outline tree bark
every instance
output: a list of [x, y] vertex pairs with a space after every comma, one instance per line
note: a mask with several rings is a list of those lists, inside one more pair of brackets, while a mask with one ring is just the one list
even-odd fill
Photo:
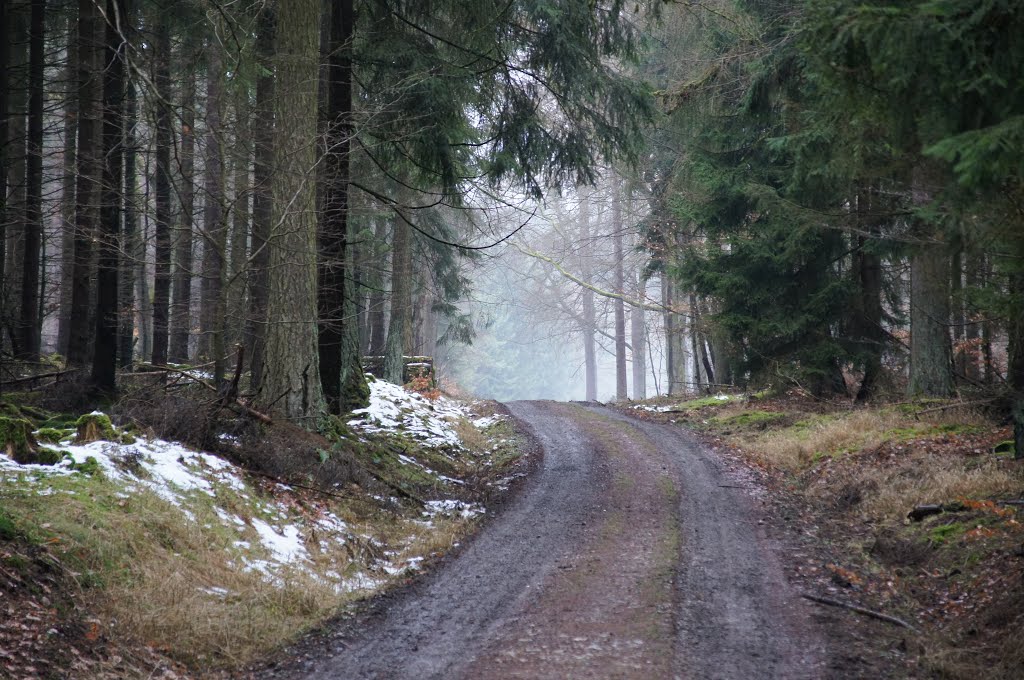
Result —
[[275, 19], [270, 4], [266, 2], [260, 10], [256, 40], [256, 56], [262, 72], [257, 76], [253, 128], [254, 159], [253, 172], [253, 199], [250, 244], [251, 254], [249, 280], [248, 311], [246, 323], [246, 345], [251, 367], [250, 380], [253, 391], [259, 391], [262, 382], [264, 347], [269, 291], [269, 252], [268, 242], [271, 231], [272, 208], [271, 173], [273, 158], [274, 100], [273, 56]]
[[[323, 389], [330, 410], [335, 413], [349, 410], [365, 399], [359, 353], [354, 287], [349, 283], [355, 279], [346, 264], [347, 252], [352, 123], [352, 64], [351, 57], [354, 14], [352, 0], [337, 0], [332, 3], [328, 43], [326, 127], [327, 149], [324, 161], [324, 213], [319, 233], [318, 300], [319, 316], [318, 347]], [[349, 332], [348, 326], [354, 326], [355, 341], [345, 337]]]
[[155, 251], [153, 305], [153, 346], [151, 360], [154, 365], [163, 365], [167, 363], [168, 349], [171, 249], [171, 185], [170, 170], [171, 148], [173, 142], [169, 104], [171, 100], [170, 73], [171, 48], [170, 31], [166, 14], [167, 8], [157, 8], [154, 46], [155, 72], [154, 77], [157, 93], [155, 116], [156, 139], [155, 160]]
[[1013, 422], [1013, 435], [1015, 446], [1015, 459], [1019, 460], [1024, 459], [1024, 238], [1020, 230], [1023, 225], [1018, 224], [1013, 245], [1016, 251], [1011, 265], [1013, 269], [1009, 275], [1008, 291], [1011, 304], [1008, 315], [1007, 328], [1009, 339], [1007, 354], [1007, 382], [1011, 392], [1011, 410]]
[[384, 355], [384, 380], [401, 385], [404, 381], [404, 355], [409, 348], [411, 329], [412, 260], [412, 248], [411, 229], [405, 220], [399, 218], [394, 221], [394, 233], [392, 243], [392, 265], [390, 315]]
[[368, 329], [367, 352], [370, 356], [383, 356], [386, 334], [386, 321], [385, 310], [386, 304], [383, 278], [380, 273], [386, 269], [386, 256], [382, 251], [382, 246], [386, 243], [388, 222], [383, 219], [378, 219], [375, 225], [373, 244], [374, 253], [373, 262], [374, 269], [369, 280], [371, 290], [368, 301], [367, 320]]
[[[910, 313], [911, 317], [911, 348], [908, 393], [911, 397], [949, 397], [952, 393], [952, 358], [949, 327], [950, 315], [950, 259], [944, 245], [934, 241], [936, 228], [918, 217], [913, 226], [914, 233], [921, 241], [911, 255]], [[914, 207], [925, 207], [931, 202], [935, 189], [942, 182], [934, 163], [922, 161], [914, 170], [911, 185], [911, 199]]]
[[[980, 326], [974, 309], [965, 300], [965, 331], [964, 336], [966, 348], [965, 365], [965, 375], [968, 380], [976, 383], [982, 380], [980, 356], [981, 349], [980, 344], [981, 335]], [[976, 290], [980, 285], [983, 272], [984, 260], [982, 255], [972, 253], [968, 255], [965, 276], [965, 285], [968, 292]]]
[[[7, 204], [8, 188], [8, 165], [9, 161], [8, 146], [9, 122], [7, 113], [9, 109], [9, 77], [8, 70], [10, 59], [10, 47], [5, 28], [0, 41], [0, 348], [2, 348], [4, 328], [6, 324], [5, 317], [6, 271], [6, 247], [8, 208]], [[0, 0], [0, 24], [9, 28], [10, 22], [7, 0]]]
[[66, 52], [67, 61], [63, 77], [66, 87], [64, 94], [63, 148], [62, 158], [63, 166], [60, 206], [61, 231], [60, 240], [61, 245], [59, 291], [57, 352], [66, 357], [68, 352], [70, 332], [70, 312], [72, 304], [75, 233], [76, 146], [78, 126], [78, 109], [76, 80], [78, 56], [77, 33], [73, 17], [67, 21], [68, 43]]
[[316, 253], [317, 233], [315, 173], [317, 120], [317, 74], [320, 3], [316, 0], [291, 0], [277, 6], [276, 51], [278, 95], [275, 99], [275, 120], [288, 122], [275, 130], [272, 230], [269, 242], [269, 300], [263, 369], [259, 400], [273, 411], [313, 429], [325, 411], [319, 372], [317, 338]]
[[861, 345], [862, 365], [864, 374], [855, 398], [857, 402], [865, 402], [873, 396], [882, 373], [882, 356], [885, 340], [882, 324], [883, 316], [882, 297], [883, 293], [881, 257], [872, 247], [874, 239], [878, 238], [878, 220], [872, 216], [873, 208], [873, 191], [864, 189], [857, 197], [858, 220], [862, 229], [869, 232], [872, 240], [865, 236], [857, 236], [854, 263], [860, 289], [854, 309], [855, 332]]
[[[616, 292], [622, 297], [625, 293], [623, 224], [621, 200], [622, 182], [617, 176], [612, 183], [612, 217], [614, 264], [614, 278], [613, 285]], [[616, 400], [623, 401], [628, 398], [628, 394], [625, 317], [625, 302], [621, 297], [613, 301], [614, 311], [616, 371]]]
[[78, 35], [79, 56], [78, 65], [78, 86], [79, 116], [74, 250], [75, 256], [72, 277], [72, 293], [67, 363], [72, 366], [86, 366], [91, 358], [93, 328], [90, 324], [90, 311], [94, 249], [98, 217], [97, 212], [102, 163], [99, 157], [100, 117], [100, 100], [102, 96], [102, 70], [98, 56], [102, 24], [94, 0], [79, 0]]
[[222, 140], [223, 68], [219, 45], [211, 43], [206, 47], [207, 63], [206, 131], [204, 145], [204, 174], [203, 247], [200, 311], [200, 334], [197, 354], [200, 359], [214, 362], [214, 384], [218, 386], [223, 379], [226, 368], [224, 340], [224, 297], [223, 284], [227, 231], [224, 212], [224, 165]]
[[[646, 347], [647, 343], [645, 319], [645, 310], [641, 307], [633, 306], [630, 311], [630, 336], [632, 367], [633, 399], [641, 400], [646, 398]], [[634, 281], [634, 298], [643, 301], [645, 285], [640, 268], [636, 267], [633, 277]]]
[[[139, 338], [139, 355], [143, 358], [152, 356], [153, 336], [152, 330], [153, 312], [152, 299], [150, 295], [149, 269], [146, 254], [146, 244], [149, 243], [151, 231], [150, 224], [150, 210], [144, 209], [141, 213], [141, 236], [135, 258], [135, 296], [138, 301], [135, 315]], [[143, 156], [144, 162], [142, 176], [148, 178], [151, 174], [152, 144], [149, 143]], [[150, 203], [150, 182], [146, 181], [143, 185], [143, 193], [140, 204], [147, 207]]]
[[190, 358], [189, 345], [192, 324], [191, 319], [193, 264], [193, 227], [195, 208], [195, 102], [196, 78], [190, 64], [185, 64], [188, 74], [183, 82], [180, 119], [179, 190], [180, 209], [176, 228], [173, 235], [173, 248], [174, 258], [172, 278], [173, 300], [170, 308], [169, 349], [169, 360], [178, 363], [188, 363]]
[[231, 206], [231, 229], [228, 254], [228, 269], [225, 294], [226, 301], [225, 316], [225, 347], [232, 347], [242, 342], [245, 314], [245, 300], [248, 252], [247, 245], [249, 231], [251, 188], [250, 176], [252, 167], [250, 130], [251, 124], [248, 102], [239, 100], [235, 105], [237, 130], [235, 145], [236, 151], [233, 155], [233, 198]]
[[27, 186], [28, 167], [30, 163], [27, 152], [27, 122], [30, 64], [29, 36], [31, 7], [28, 0], [9, 3], [3, 38], [8, 44], [8, 94], [4, 116], [8, 125], [7, 135], [0, 142], [6, 147], [8, 188], [5, 230], [3, 287], [0, 291], [0, 340], [5, 329], [9, 335], [12, 352], [17, 356], [22, 355], [21, 300], [23, 281], [28, 201]]
[[[597, 370], [595, 337], [596, 321], [596, 314], [593, 291], [585, 286], [581, 292], [582, 314], [582, 326], [581, 330], [584, 348], [585, 380], [585, 401], [597, 401]], [[580, 240], [583, 245], [580, 270], [583, 282], [590, 283], [592, 275], [589, 254], [591, 232], [589, 205], [590, 195], [589, 192], [581, 196], [580, 209]]]
[[951, 358], [949, 330], [950, 301], [949, 294], [949, 258], [941, 245], [923, 244], [917, 247], [911, 259], [911, 352], [908, 390], [909, 396], [948, 397], [952, 393]]
[[20, 332], [19, 355], [23, 360], [38, 361], [40, 353], [40, 254], [42, 243], [42, 187], [44, 66], [45, 0], [32, 0], [29, 34], [29, 73], [28, 132], [26, 154], [26, 192], [20, 314]]
[[104, 87], [103, 101], [102, 142], [104, 164], [100, 208], [99, 253], [95, 323], [95, 348], [92, 367], [92, 381], [95, 388], [105, 394], [112, 394], [116, 387], [116, 377], [118, 334], [118, 277], [120, 265], [120, 231], [122, 188], [124, 69], [122, 31], [128, 32], [124, 22], [123, 0], [106, 0], [105, 48], [103, 61]]
[[124, 133], [124, 162], [122, 244], [122, 264], [119, 281], [119, 306], [118, 361], [121, 368], [131, 368], [134, 356], [135, 283], [134, 278], [137, 258], [144, 258], [143, 244], [139, 234], [136, 204], [136, 167], [137, 153], [136, 144], [137, 102], [136, 89], [130, 80], [126, 83]]

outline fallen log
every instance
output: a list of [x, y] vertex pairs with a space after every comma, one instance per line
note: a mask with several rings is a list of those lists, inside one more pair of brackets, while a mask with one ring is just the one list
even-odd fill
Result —
[[804, 593], [800, 595], [804, 598], [817, 603], [849, 610], [862, 615], [895, 625], [908, 629], [916, 633], [920, 633], [919, 629], [905, 621], [899, 618], [873, 610], [856, 605], [811, 594]]
[[906, 516], [912, 521], [920, 521], [929, 516], [950, 512], [962, 512], [968, 509], [963, 503], [957, 502], [942, 504], [931, 504], [915, 506]]

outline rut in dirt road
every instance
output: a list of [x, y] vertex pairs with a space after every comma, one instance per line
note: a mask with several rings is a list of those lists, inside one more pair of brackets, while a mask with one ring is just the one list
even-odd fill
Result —
[[532, 432], [543, 450], [544, 464], [516, 500], [483, 530], [460, 555], [403, 596], [377, 620], [355, 626], [314, 666], [277, 673], [277, 677], [336, 678], [813, 678], [823, 675], [821, 645], [810, 631], [805, 606], [792, 595], [772, 547], [759, 529], [756, 505], [728, 476], [716, 459], [676, 428], [641, 422], [603, 408], [545, 402], [517, 402], [508, 407]]

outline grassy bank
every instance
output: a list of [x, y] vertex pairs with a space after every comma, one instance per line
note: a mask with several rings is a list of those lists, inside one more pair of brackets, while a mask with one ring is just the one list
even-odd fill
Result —
[[198, 677], [240, 668], [365, 597], [399, 583], [462, 540], [520, 467], [519, 444], [510, 419], [495, 412], [494, 403], [461, 404], [444, 399], [433, 401], [391, 387], [379, 392], [371, 409], [337, 425], [329, 438], [224, 421], [204, 437], [216, 445], [202, 449], [164, 440], [150, 427], [126, 417], [83, 436], [73, 424], [80, 414], [55, 412], [29, 404], [31, 396], [6, 401], [6, 415], [30, 422], [31, 451], [52, 451], [45, 465], [19, 463], [0, 453], [0, 586], [11, 625], [0, 626], [0, 675], [12, 677]]

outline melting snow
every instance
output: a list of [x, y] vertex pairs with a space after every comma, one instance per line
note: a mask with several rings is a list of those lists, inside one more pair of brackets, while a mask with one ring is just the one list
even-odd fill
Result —
[[[107, 477], [124, 485], [115, 495], [123, 499], [147, 489], [178, 508], [188, 520], [195, 522], [198, 513], [208, 529], [211, 525], [208, 514], [211, 508], [223, 525], [239, 532], [232, 544], [238, 566], [261, 573], [271, 582], [280, 582], [282, 568], [313, 569], [313, 564], [306, 546], [308, 538], [325, 553], [353, 539], [353, 528], [331, 512], [298, 518], [290, 507], [271, 498], [265, 502], [257, 500], [241, 469], [218, 457], [190, 449], [178, 443], [140, 437], [132, 444], [103, 441], [75, 445], [70, 438], [55, 447], [70, 455], [56, 465], [20, 465], [0, 452], [0, 480], [19, 480], [40, 496], [56, 493], [45, 481], [56, 476], [79, 474], [73, 467], [93, 459]], [[444, 396], [432, 401], [392, 384], [370, 378], [371, 406], [355, 412], [349, 424], [362, 433], [392, 432], [411, 437], [424, 446], [450, 451], [464, 449], [453, 425], [461, 419], [471, 417], [467, 407]], [[359, 572], [343, 575], [333, 570], [321, 574], [340, 592], [374, 590], [386, 583], [386, 574], [396, 574], [418, 566], [422, 558], [412, 557], [398, 563], [395, 556], [367, 565], [371, 573]], [[430, 525], [435, 516], [473, 517], [486, 512], [482, 506], [455, 500], [428, 500], [419, 524]], [[421, 467], [440, 479], [457, 485], [464, 482], [437, 474], [412, 457], [400, 455], [401, 463]], [[496, 415], [474, 419], [473, 425], [483, 430], [508, 416]], [[238, 500], [245, 500], [257, 516], [247, 520], [235, 514]], [[212, 585], [201, 590], [214, 597], [225, 597], [230, 593], [222, 587]], [[363, 535], [363, 539], [376, 546], [384, 547], [375, 537]], [[238, 439], [225, 433], [220, 440], [237, 445]]]
[[432, 401], [396, 385], [370, 377], [370, 405], [366, 408], [353, 411], [353, 415], [360, 417], [348, 421], [350, 426], [361, 432], [370, 433], [389, 431], [403, 433], [433, 447], [462, 448], [461, 441], [453, 426], [454, 422], [468, 415], [467, 409], [457, 402], [442, 396]]

